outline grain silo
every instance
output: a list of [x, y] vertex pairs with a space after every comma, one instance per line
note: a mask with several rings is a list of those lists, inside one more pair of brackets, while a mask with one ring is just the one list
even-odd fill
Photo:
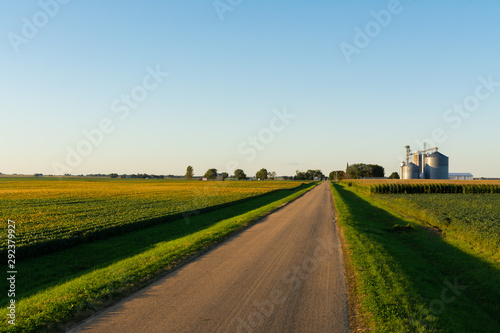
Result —
[[422, 173], [424, 173], [424, 153], [419, 151], [417, 151], [413, 153], [413, 161], [419, 168], [419, 174]]
[[415, 164], [410, 162], [409, 164], [403, 167], [405, 170], [405, 174], [406, 178], [403, 179], [419, 179], [419, 174], [420, 174], [419, 170], [419, 166]]
[[[400, 179], [417, 179], [421, 178], [430, 179], [448, 179], [449, 175], [449, 158], [439, 152], [437, 147], [422, 150], [411, 153], [410, 146], [406, 145], [406, 159], [401, 163], [400, 172]], [[414, 163], [411, 162], [412, 159]]]
[[430, 154], [429, 154], [424, 157], [424, 173], [426, 179], [449, 179], [449, 158], [446, 156], [436, 151]]

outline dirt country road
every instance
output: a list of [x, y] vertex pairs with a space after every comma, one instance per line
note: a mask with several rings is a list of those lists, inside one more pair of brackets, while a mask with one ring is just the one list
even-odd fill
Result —
[[130, 297], [73, 328], [70, 332], [163, 332], [254, 332], [349, 332], [346, 283], [339, 240], [336, 232], [331, 194], [328, 183], [323, 183], [308, 193], [190, 263]]

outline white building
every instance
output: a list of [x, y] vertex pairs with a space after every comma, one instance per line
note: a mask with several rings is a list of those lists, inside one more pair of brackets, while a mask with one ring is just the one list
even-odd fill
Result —
[[473, 175], [470, 173], [449, 173], [449, 179], [452, 180], [473, 180]]

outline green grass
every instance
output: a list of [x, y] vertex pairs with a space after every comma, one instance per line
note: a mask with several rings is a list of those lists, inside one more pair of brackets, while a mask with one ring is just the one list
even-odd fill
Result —
[[[446, 239], [426, 228], [417, 220], [409, 220], [389, 210], [371, 197], [336, 184], [332, 184], [332, 189], [341, 227], [347, 244], [347, 249], [356, 282], [356, 295], [360, 308], [360, 322], [375, 332], [500, 332], [500, 326], [500, 282], [500, 267], [477, 256], [462, 251]], [[451, 290], [448, 283], [466, 286], [466, 290]], [[412, 228], [395, 228], [396, 225]]]
[[[0, 215], [16, 222], [16, 240], [18, 256], [23, 258], [39, 256], [76, 245], [121, 234], [153, 225], [168, 222], [178, 218], [190, 211], [203, 211], [232, 204], [236, 201], [246, 199], [281, 189], [297, 187], [301, 182], [279, 181], [262, 181], [214, 182], [172, 180], [115, 179], [57, 178], [2, 178], [0, 180]], [[0, 255], [6, 256], [7, 243], [3, 241], [0, 245]], [[0, 230], [2, 234], [6, 231], [6, 224], [1, 223]]]
[[420, 220], [427, 224], [440, 229], [445, 234], [446, 238], [465, 251], [480, 255], [487, 260], [493, 263], [500, 261], [500, 194], [416, 194], [412, 195], [397, 194], [393, 195], [376, 195], [372, 197], [385, 205], [404, 214]]
[[[282, 190], [235, 205], [184, 219], [96, 242], [89, 244], [82, 244], [66, 250], [41, 257], [26, 260], [17, 265], [18, 273], [18, 285], [21, 292], [17, 298], [16, 319], [17, 325], [14, 329], [4, 321], [0, 327], [0, 332], [27, 332], [59, 330], [70, 322], [84, 318], [163, 275], [194, 255], [204, 251], [286, 203], [298, 197], [317, 184], [305, 184], [293, 190]], [[5, 319], [6, 311], [4, 305], [1, 314]]]

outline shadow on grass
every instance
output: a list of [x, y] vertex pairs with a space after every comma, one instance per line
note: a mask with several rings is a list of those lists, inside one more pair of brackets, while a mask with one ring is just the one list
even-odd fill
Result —
[[[93, 230], [77, 231], [73, 231], [68, 234], [64, 233], [61, 237], [47, 239], [31, 242], [17, 247], [16, 251], [16, 255], [19, 261], [29, 258], [39, 257], [73, 247], [82, 244], [90, 243], [116, 236], [151, 227], [155, 225], [160, 225], [189, 216], [213, 211], [238, 204], [277, 192], [295, 190], [295, 189], [278, 189], [269, 192], [257, 195], [215, 205], [204, 207], [191, 211], [187, 211], [150, 218], [143, 219], [135, 222], [103, 226]], [[0, 257], [7, 257], [7, 247], [0, 249]], [[296, 188], [297, 189], [305, 188], [306, 184], [302, 184]], [[223, 190], [224, 183], [216, 191]], [[70, 204], [80, 203], [84, 201], [75, 201]]]
[[[500, 272], [494, 265], [460, 250], [446, 242], [442, 237], [416, 224], [412, 224], [412, 230], [394, 231], [394, 225], [407, 226], [409, 221], [398, 217], [383, 209], [377, 207], [361, 196], [338, 185], [334, 185], [348, 206], [353, 219], [349, 223], [363, 238], [368, 239], [380, 248], [384, 256], [389, 256], [388, 260], [394, 271], [402, 272], [409, 285], [406, 289], [412, 293], [408, 298], [421, 305], [425, 313], [401, 314], [409, 327], [416, 331], [418, 326], [426, 332], [500, 332]], [[391, 316], [398, 316], [398, 303], [393, 310], [382, 307], [384, 296], [376, 295], [380, 312], [374, 315], [379, 318], [384, 318], [384, 311], [392, 312]], [[418, 318], [432, 318], [431, 323]]]
[[[311, 184], [303, 184], [293, 189], [283, 189], [229, 206], [189, 217], [150, 227], [86, 244], [82, 244], [37, 258], [26, 259], [16, 265], [18, 273], [16, 277], [17, 292], [16, 299], [21, 300], [47, 288], [60, 284], [83, 275], [93, 270], [108, 266], [123, 259], [139, 254], [152, 248], [158, 243], [177, 239], [201, 230], [208, 228], [220, 221], [241, 215], [284, 198], [311, 186]], [[8, 299], [2, 299], [0, 306], [7, 306]]]

